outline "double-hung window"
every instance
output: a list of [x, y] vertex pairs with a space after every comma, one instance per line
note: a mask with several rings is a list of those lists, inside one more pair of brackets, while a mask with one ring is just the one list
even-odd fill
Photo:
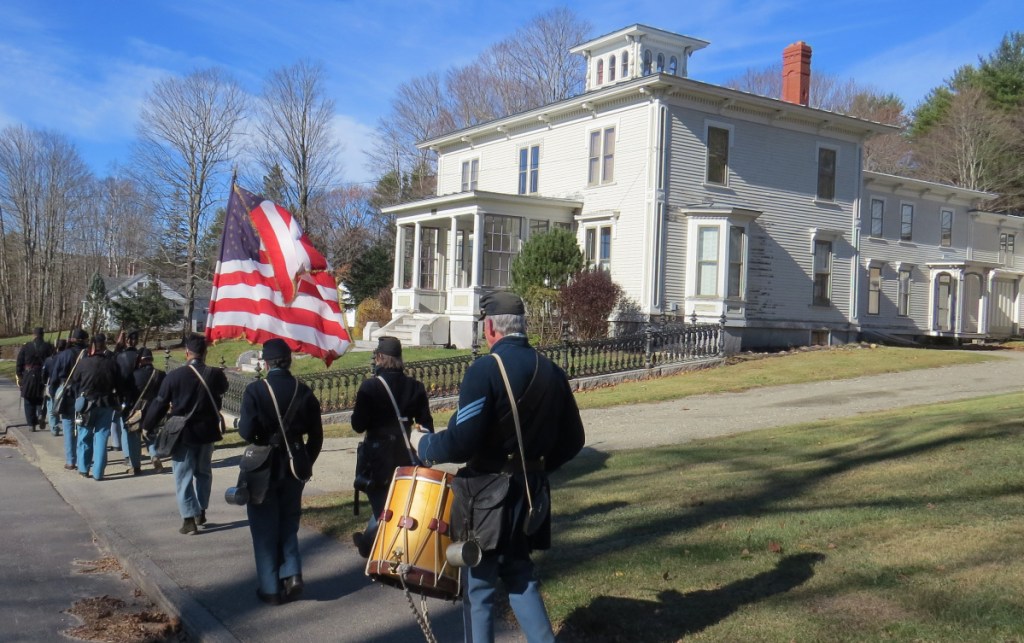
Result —
[[728, 168], [730, 131], [726, 128], [713, 126], [707, 126], [707, 159], [706, 182], [725, 186], [728, 181]]
[[913, 228], [914, 208], [913, 204], [903, 203], [901, 206], [901, 224], [900, 241], [911, 241], [913, 236]]
[[521, 232], [522, 219], [518, 217], [497, 215], [485, 215], [484, 221], [483, 258], [483, 286], [502, 288], [509, 286], [510, 267], [513, 260], [518, 255]]
[[909, 316], [909, 311], [912, 281], [912, 269], [909, 267], [900, 267], [898, 275], [897, 315], [902, 316]]
[[727, 297], [737, 299], [743, 298], [745, 289], [744, 278], [744, 258], [746, 254], [746, 230], [740, 226], [729, 226], [729, 267], [727, 287]]
[[818, 306], [829, 306], [831, 302], [831, 278], [832, 256], [832, 242], [828, 240], [815, 240], [814, 245], [813, 268], [813, 305]]
[[612, 182], [614, 178], [615, 127], [608, 127], [603, 129], [591, 131], [589, 135], [588, 154], [588, 186], [594, 186]]
[[461, 169], [461, 192], [476, 190], [477, 186], [479, 170], [479, 159], [463, 161]]
[[1000, 257], [1003, 264], [1012, 264], [1015, 253], [1015, 235], [1007, 233], [1000, 233]]
[[870, 236], [875, 237], [883, 237], [884, 200], [873, 198], [871, 201], [870, 224]]
[[698, 230], [696, 296], [718, 296], [719, 247], [719, 240], [720, 228], [716, 226], [700, 226]]
[[519, 169], [518, 194], [534, 194], [538, 192], [539, 172], [539, 145], [520, 148], [519, 153]]
[[438, 248], [440, 232], [438, 228], [422, 227], [420, 233], [420, 280], [419, 287], [423, 289], [432, 290], [438, 289]]
[[879, 315], [882, 284], [882, 267], [879, 265], [871, 265], [869, 268], [868, 291], [867, 313], [870, 315]]
[[835, 149], [826, 147], [818, 147], [818, 154], [817, 187], [817, 199], [824, 201], [835, 201], [837, 152]]
[[948, 209], [942, 209], [940, 212], [940, 243], [941, 247], [951, 247], [952, 243], [953, 211]]
[[610, 225], [604, 225], [604, 226], [592, 227], [587, 228], [585, 232], [585, 257], [588, 267], [606, 270], [610, 269], [610, 260], [612, 240], [612, 229]]

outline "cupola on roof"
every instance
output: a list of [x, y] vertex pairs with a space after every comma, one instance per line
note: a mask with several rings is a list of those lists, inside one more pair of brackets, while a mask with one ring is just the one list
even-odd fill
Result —
[[586, 91], [590, 91], [624, 81], [657, 73], [664, 73], [683, 77], [687, 77], [687, 60], [692, 53], [709, 45], [706, 41], [639, 24], [636, 24], [596, 38], [572, 48], [570, 53], [580, 53], [586, 57], [587, 63]]

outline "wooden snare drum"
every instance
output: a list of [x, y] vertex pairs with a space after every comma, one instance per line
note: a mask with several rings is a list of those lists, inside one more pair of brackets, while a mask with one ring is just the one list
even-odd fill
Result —
[[396, 468], [365, 572], [374, 580], [435, 598], [454, 600], [460, 596], [459, 570], [446, 561], [446, 549], [451, 542], [449, 524], [452, 500], [451, 480], [452, 475], [440, 470], [423, 467], [408, 466]]

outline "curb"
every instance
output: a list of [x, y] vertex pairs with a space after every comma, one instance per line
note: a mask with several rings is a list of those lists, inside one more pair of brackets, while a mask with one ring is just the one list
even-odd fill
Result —
[[56, 483], [40, 465], [38, 454], [30, 441], [26, 439], [21, 430], [11, 428], [18, 441], [18, 448], [32, 464], [36, 466], [60, 495], [86, 522], [101, 547], [115, 557], [131, 578], [162, 611], [179, 620], [183, 629], [193, 640], [217, 643], [239, 643], [238, 639], [207, 609], [174, 581], [143, 552], [103, 521], [99, 520], [76, 502], [76, 493], [61, 483]]

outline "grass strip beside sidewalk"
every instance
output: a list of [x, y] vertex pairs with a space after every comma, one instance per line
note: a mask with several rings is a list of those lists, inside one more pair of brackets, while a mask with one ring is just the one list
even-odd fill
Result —
[[[553, 478], [554, 550], [536, 556], [548, 609], [564, 641], [674, 641], [687, 636], [714, 641], [1020, 640], [1020, 596], [1024, 594], [1024, 506], [1019, 463], [1024, 459], [1024, 394], [1015, 394], [761, 431], [653, 449], [583, 454]], [[352, 517], [351, 493], [306, 498], [304, 522], [344, 541], [366, 518]]]

